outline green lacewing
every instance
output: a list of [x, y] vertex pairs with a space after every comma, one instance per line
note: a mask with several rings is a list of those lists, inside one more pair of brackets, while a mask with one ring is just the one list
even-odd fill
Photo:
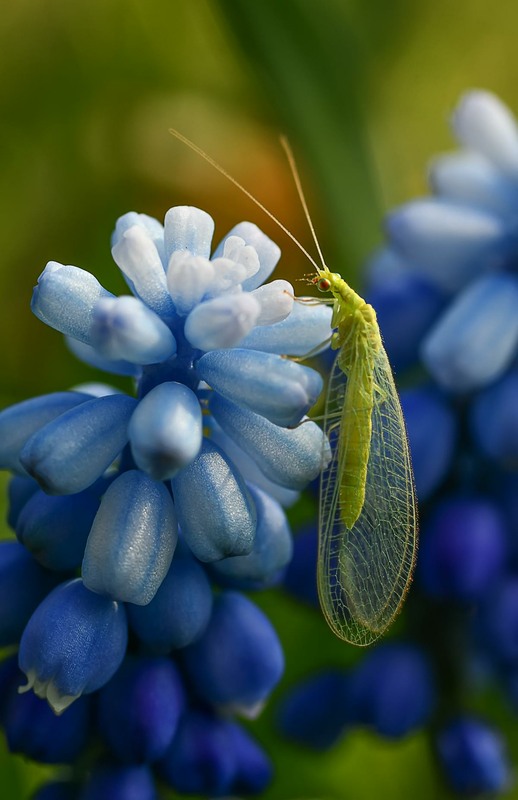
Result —
[[[332, 446], [332, 460], [321, 475], [319, 510], [319, 536], [317, 578], [321, 609], [332, 631], [341, 639], [360, 646], [368, 645], [384, 633], [399, 611], [411, 583], [417, 550], [417, 507], [410, 454], [403, 415], [391, 368], [383, 344], [374, 309], [352, 290], [342, 277], [327, 267], [312, 223], [295, 162], [287, 141], [281, 139], [320, 260], [321, 267], [286, 227], [258, 200], [203, 150], [176, 130], [170, 129], [172, 134], [202, 157], [241, 191], [257, 206], [294, 242], [316, 269], [310, 280], [320, 291], [330, 293], [333, 306], [331, 346], [338, 352], [328, 383], [323, 426]], [[316, 302], [301, 297], [302, 302]]]

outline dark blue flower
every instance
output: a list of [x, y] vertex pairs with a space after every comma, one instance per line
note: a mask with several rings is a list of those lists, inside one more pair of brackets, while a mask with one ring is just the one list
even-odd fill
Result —
[[316, 568], [318, 548], [318, 533], [317, 526], [313, 525], [307, 529], [303, 529], [296, 534], [293, 545], [293, 556], [287, 568], [283, 581], [284, 587], [296, 598], [317, 607], [319, 603], [316, 573]]
[[39, 788], [33, 796], [31, 800], [77, 800], [79, 788], [77, 784], [71, 781], [66, 781], [56, 781], [45, 784]]
[[115, 675], [100, 691], [98, 702], [98, 718], [99, 732], [114, 754], [121, 762], [132, 763], [154, 761], [161, 757], [169, 746], [176, 731], [179, 719], [185, 705], [185, 694], [181, 679], [175, 666], [171, 660], [161, 657], [144, 657], [130, 656], [123, 663]]
[[503, 517], [498, 507], [487, 498], [455, 496], [445, 499], [433, 509], [423, 530], [419, 558], [419, 575], [421, 584], [428, 594], [438, 598], [470, 601], [481, 597], [495, 585], [503, 570], [505, 562], [507, 534]]
[[211, 614], [213, 598], [212, 591], [208, 578], [203, 568], [192, 556], [189, 549], [180, 541], [169, 570], [151, 602], [143, 606], [128, 604], [127, 608], [128, 618], [131, 626], [143, 643], [155, 653], [167, 653], [172, 650], [185, 647], [198, 639], [206, 628]]
[[[448, 401], [436, 387], [427, 385], [403, 390], [400, 397], [406, 424], [413, 465], [417, 495], [420, 502], [424, 501], [436, 490], [447, 475], [451, 467], [456, 445], [458, 424], [453, 410]], [[429, 435], [433, 430], [433, 436]]]
[[374, 649], [353, 669], [348, 683], [347, 708], [349, 718], [357, 724], [368, 726], [382, 736], [389, 738], [401, 738], [427, 723], [434, 708], [436, 697], [436, 682], [431, 663], [426, 653], [414, 644], [393, 642], [380, 645]]
[[292, 740], [318, 750], [325, 750], [331, 747], [341, 738], [351, 721], [348, 708], [349, 676], [345, 671], [334, 670], [323, 672], [298, 684], [283, 700], [278, 713], [278, 724], [281, 731], [285, 736]]
[[56, 585], [59, 581], [60, 577], [42, 568], [22, 545], [15, 541], [1, 541], [0, 546], [0, 647], [15, 644], [19, 639], [29, 619], [39, 604]]
[[281, 677], [284, 667], [284, 657], [278, 637], [268, 619], [259, 608], [242, 594], [230, 591], [223, 592], [215, 598], [212, 616], [204, 633], [198, 641], [183, 650], [182, 662], [196, 691], [201, 698], [212, 705], [231, 712], [238, 712], [250, 717], [256, 716], [262, 708], [266, 699]]
[[504, 791], [510, 784], [510, 768], [506, 747], [501, 735], [481, 720], [470, 717], [461, 717], [451, 722], [438, 733], [437, 740], [437, 749], [440, 761], [447, 780], [453, 789], [458, 793], [473, 796]]
[[191, 710], [182, 717], [175, 737], [168, 751], [159, 764], [160, 774], [177, 792], [208, 795], [212, 797], [223, 797], [231, 791], [237, 775], [236, 754], [229, 728], [230, 723], [226, 720], [201, 711]]
[[158, 794], [152, 772], [147, 765], [135, 765], [123, 766], [116, 764], [110, 765], [106, 764], [95, 767], [89, 775], [78, 796], [78, 800], [158, 800]]
[[41, 602], [27, 624], [20, 642], [19, 663], [28, 680], [24, 690], [33, 689], [38, 696], [46, 699], [56, 713], [61, 713], [82, 694], [92, 692], [104, 685], [118, 668], [125, 654], [127, 642], [127, 625], [124, 607], [111, 599], [95, 594], [84, 587], [81, 579], [75, 579], [57, 587]]
[[47, 702], [30, 693], [21, 694], [14, 688], [7, 704], [3, 723], [8, 746], [11, 752], [20, 753], [34, 760], [44, 763], [73, 763], [85, 750], [90, 738], [91, 706], [90, 697], [80, 697], [65, 714], [58, 716], [52, 711]]

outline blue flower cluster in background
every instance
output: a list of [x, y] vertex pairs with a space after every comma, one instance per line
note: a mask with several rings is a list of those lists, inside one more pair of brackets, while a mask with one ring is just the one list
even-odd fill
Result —
[[[461, 98], [451, 123], [462, 148], [434, 160], [428, 173], [432, 196], [411, 201], [386, 215], [386, 245], [368, 264], [367, 298], [376, 309], [385, 345], [398, 380], [412, 453], [421, 522], [421, 543], [416, 575], [404, 617], [405, 637], [380, 644], [348, 671], [337, 670], [313, 677], [293, 690], [280, 709], [279, 724], [286, 735], [314, 748], [328, 748], [349, 729], [362, 725], [384, 737], [398, 738], [427, 725], [447, 784], [461, 796], [504, 792], [511, 783], [511, 767], [505, 743], [495, 724], [475, 713], [480, 690], [497, 686], [512, 707], [518, 707], [518, 128], [515, 118], [497, 97], [486, 91], [471, 91]], [[305, 600], [314, 601], [315, 532], [307, 531], [295, 541], [295, 551], [285, 579], [286, 588]]]
[[157, 797], [157, 779], [182, 792], [219, 796], [261, 791], [273, 772], [269, 758], [234, 717], [257, 717], [283, 672], [283, 650], [270, 621], [241, 590], [270, 586], [279, 580], [292, 555], [292, 540], [284, 509], [319, 472], [329, 447], [315, 422], [298, 425], [322, 391], [320, 373], [289, 359], [328, 344], [331, 312], [326, 306], [295, 303], [292, 285], [280, 279], [265, 284], [280, 256], [279, 248], [251, 223], [239, 223], [210, 255], [214, 224], [209, 215], [193, 207], [174, 207], [167, 212], [164, 226], [146, 215], [130, 212], [117, 221], [111, 252], [133, 294], [118, 298], [102, 287], [90, 272], [50, 261], [38, 280], [31, 307], [41, 320], [66, 335], [72, 352], [92, 366], [132, 379], [136, 392], [125, 394], [105, 384], [91, 384], [21, 402], [0, 413], [0, 467], [14, 471], [9, 490], [9, 522], [17, 537], [0, 543], [0, 646], [19, 650], [0, 663], [0, 720], [10, 749], [41, 762], [75, 765], [66, 782], [45, 785], [37, 800], [69, 797], [150, 800]]

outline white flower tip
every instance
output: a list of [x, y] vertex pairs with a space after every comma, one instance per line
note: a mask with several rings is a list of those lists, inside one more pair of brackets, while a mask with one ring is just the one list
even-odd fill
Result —
[[258, 718], [264, 709], [267, 700], [263, 699], [254, 703], [248, 704], [232, 703], [224, 706], [220, 706], [220, 710], [224, 713], [239, 716], [245, 719], [254, 720]]
[[231, 235], [225, 240], [223, 250], [223, 257], [231, 260], [243, 266], [245, 270], [245, 277], [248, 278], [256, 274], [259, 270], [260, 266], [259, 257], [255, 248], [251, 245], [247, 245], [242, 237], [235, 235]]
[[18, 693], [23, 694], [31, 690], [35, 684], [36, 680], [36, 672], [33, 670], [29, 670], [26, 674], [27, 684], [23, 686], [18, 686]]
[[39, 681], [34, 670], [27, 671], [27, 685], [18, 687], [18, 693], [23, 694], [32, 689], [38, 698], [46, 700], [54, 713], [58, 716], [62, 714], [80, 695], [62, 695], [52, 680], [44, 681]]

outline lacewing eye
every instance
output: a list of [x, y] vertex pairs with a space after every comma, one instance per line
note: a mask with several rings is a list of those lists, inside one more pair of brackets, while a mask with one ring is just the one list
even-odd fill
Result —
[[320, 291], [324, 292], [329, 291], [329, 290], [331, 286], [331, 282], [329, 279], [325, 278], [321, 278], [318, 282], [317, 286]]

